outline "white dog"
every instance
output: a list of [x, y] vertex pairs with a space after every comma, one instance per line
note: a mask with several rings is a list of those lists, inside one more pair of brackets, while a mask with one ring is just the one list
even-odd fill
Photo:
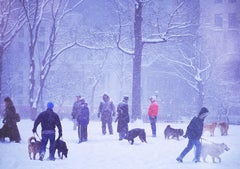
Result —
[[201, 155], [203, 159], [204, 162], [206, 162], [206, 159], [207, 155], [211, 156], [212, 158], [213, 163], [215, 163], [215, 159], [216, 157], [219, 161], [220, 164], [221, 162], [221, 160], [220, 155], [225, 151], [223, 150], [227, 151], [231, 149], [227, 146], [227, 145], [223, 143], [219, 144], [215, 143], [211, 144], [204, 144], [206, 143], [202, 144], [202, 148]]

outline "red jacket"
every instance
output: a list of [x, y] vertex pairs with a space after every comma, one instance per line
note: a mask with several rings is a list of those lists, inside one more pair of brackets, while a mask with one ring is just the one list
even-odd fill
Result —
[[148, 112], [148, 116], [156, 117], [158, 114], [158, 105], [156, 101], [154, 101], [154, 103], [153, 101], [149, 107]]

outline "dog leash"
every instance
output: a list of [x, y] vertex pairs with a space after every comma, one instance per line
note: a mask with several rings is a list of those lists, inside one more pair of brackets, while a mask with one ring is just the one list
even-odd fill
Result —
[[207, 139], [201, 137], [201, 143], [202, 141], [203, 140], [210, 143], [215, 144], [214, 142]]
[[36, 131], [35, 133], [39, 140], [41, 140], [41, 139]]

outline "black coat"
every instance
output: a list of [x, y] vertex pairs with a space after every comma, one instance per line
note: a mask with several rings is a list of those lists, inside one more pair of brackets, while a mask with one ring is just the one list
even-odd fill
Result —
[[202, 119], [198, 117], [194, 117], [190, 122], [187, 128], [186, 135], [189, 139], [200, 139], [202, 135], [203, 126], [204, 122], [204, 119]]
[[37, 126], [38, 126], [40, 122], [41, 123], [42, 131], [47, 131], [47, 130], [51, 131], [55, 131], [55, 127], [57, 126], [59, 133], [60, 134], [62, 134], [62, 128], [60, 120], [58, 115], [54, 112], [53, 111], [52, 109], [47, 109], [47, 110], [39, 114], [37, 118], [34, 123], [33, 132], [36, 132]]
[[118, 121], [117, 128], [117, 132], [122, 132], [120, 131], [124, 128], [127, 128], [128, 130], [128, 124], [130, 120], [129, 117], [128, 108], [128, 104], [124, 102], [122, 102], [118, 104], [117, 111], [118, 115], [117, 113], [117, 117], [116, 121]]

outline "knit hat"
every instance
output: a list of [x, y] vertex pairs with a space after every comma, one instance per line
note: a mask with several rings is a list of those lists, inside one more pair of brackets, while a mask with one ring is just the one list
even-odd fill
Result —
[[48, 102], [47, 105], [48, 110], [49, 109], [53, 109], [54, 105], [52, 102]]
[[125, 102], [129, 100], [129, 97], [128, 96], [124, 96], [123, 98], [123, 102], [124, 100]]
[[152, 96], [149, 98], [151, 102], [152, 101], [156, 101], [156, 96], [152, 95], [154, 96]]
[[206, 107], [202, 107], [198, 115], [198, 117], [203, 118], [205, 118], [208, 114], [209, 111], [208, 110]]

